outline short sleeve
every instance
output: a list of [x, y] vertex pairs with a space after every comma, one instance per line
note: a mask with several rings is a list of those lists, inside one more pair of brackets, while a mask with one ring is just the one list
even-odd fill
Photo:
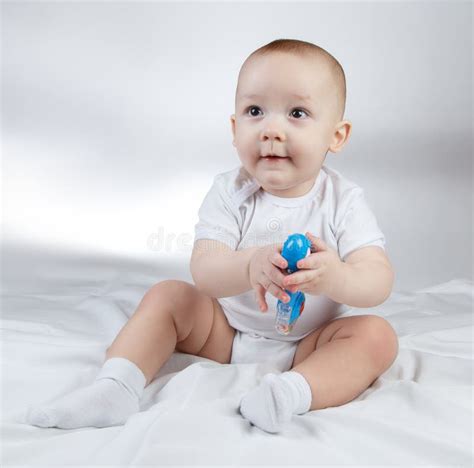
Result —
[[336, 230], [335, 234], [340, 258], [344, 261], [346, 256], [353, 251], [365, 246], [378, 246], [385, 250], [385, 239], [384, 235], [379, 227], [375, 216], [365, 199], [363, 189], [358, 187], [351, 190], [343, 203], [341, 203], [340, 212], [336, 216]]
[[211, 239], [219, 241], [229, 246], [235, 251], [241, 239], [239, 224], [239, 213], [226, 191], [222, 180], [217, 176], [214, 180], [213, 184], [203, 200], [198, 212], [198, 222], [195, 226], [195, 241], [202, 239]]

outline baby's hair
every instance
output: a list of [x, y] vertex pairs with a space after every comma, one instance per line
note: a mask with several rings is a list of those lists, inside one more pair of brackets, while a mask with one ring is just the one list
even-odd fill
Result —
[[[253, 57], [260, 56], [276, 52], [281, 52], [290, 53], [304, 57], [321, 58], [327, 63], [335, 85], [336, 87], [338, 100], [337, 104], [340, 120], [344, 116], [346, 100], [346, 80], [344, 70], [336, 58], [324, 49], [312, 43], [294, 39], [277, 39], [261, 47], [250, 54], [245, 61], [244, 64]], [[242, 65], [241, 71], [244, 67]]]

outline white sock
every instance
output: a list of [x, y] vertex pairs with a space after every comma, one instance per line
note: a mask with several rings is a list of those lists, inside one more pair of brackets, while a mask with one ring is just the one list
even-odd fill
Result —
[[272, 433], [279, 432], [284, 424], [290, 420], [293, 414], [303, 414], [310, 410], [312, 398], [311, 388], [303, 375], [295, 371], [289, 371], [279, 375], [271, 373], [264, 376], [259, 386], [248, 393], [242, 400], [240, 406], [240, 413], [253, 424], [266, 431]]
[[137, 365], [124, 358], [116, 357], [106, 360], [94, 382], [89, 386], [77, 389], [70, 393], [60, 398], [36, 407], [28, 407], [24, 417], [28, 424], [44, 427], [57, 427], [67, 429], [92, 426], [97, 427], [105, 427], [123, 424], [131, 415], [139, 411], [139, 401], [143, 393], [146, 381], [146, 377]]

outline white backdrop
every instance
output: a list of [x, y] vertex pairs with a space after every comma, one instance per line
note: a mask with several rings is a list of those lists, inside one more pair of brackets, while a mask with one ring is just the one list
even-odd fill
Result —
[[223, 3], [101, 2], [2, 3], [2, 160], [4, 281], [28, 283], [46, 258], [74, 255], [94, 259], [115, 259], [116, 265], [129, 261], [171, 268], [160, 271], [163, 276], [186, 278], [173, 265], [187, 266], [190, 256], [198, 208], [215, 175], [240, 164], [231, 137], [230, 121], [238, 72], [243, 60], [258, 47], [277, 38], [293, 38], [314, 42], [330, 51], [344, 67], [347, 80], [346, 118], [354, 123], [350, 142], [340, 154], [329, 154], [326, 163], [362, 186], [387, 238], [387, 251], [396, 269], [396, 290], [419, 288], [461, 277], [472, 277], [472, 6], [467, 2], [377, 2], [227, 2]]

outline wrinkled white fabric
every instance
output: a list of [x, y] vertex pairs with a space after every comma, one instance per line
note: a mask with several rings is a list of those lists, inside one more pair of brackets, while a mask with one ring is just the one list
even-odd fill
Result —
[[2, 307], [2, 352], [1, 356], [2, 396], [2, 465], [52, 466], [67, 465], [193, 465], [309, 465], [445, 465], [470, 466], [472, 461], [472, 300], [472, 280], [459, 279], [416, 291], [395, 291], [384, 304], [373, 309], [353, 309], [345, 315], [376, 313], [389, 321], [399, 336], [400, 352], [394, 364], [355, 400], [343, 406], [310, 412], [292, 419], [279, 434], [268, 434], [252, 426], [239, 414], [238, 405], [244, 395], [257, 386], [263, 376], [275, 368], [265, 363], [220, 364], [210, 360], [180, 353], [173, 354], [152, 383], [145, 388], [139, 412], [130, 417], [124, 425], [100, 429], [88, 428], [69, 430], [53, 428], [45, 429], [19, 423], [15, 420], [29, 404], [36, 404], [92, 382], [102, 366], [107, 348], [133, 312], [149, 286], [172, 275], [191, 281], [187, 264], [156, 262], [143, 264], [123, 258], [93, 257], [82, 252], [75, 256], [60, 252], [31, 252], [24, 249], [23, 265], [29, 264], [28, 283], [18, 269], [18, 281], [5, 280]]

